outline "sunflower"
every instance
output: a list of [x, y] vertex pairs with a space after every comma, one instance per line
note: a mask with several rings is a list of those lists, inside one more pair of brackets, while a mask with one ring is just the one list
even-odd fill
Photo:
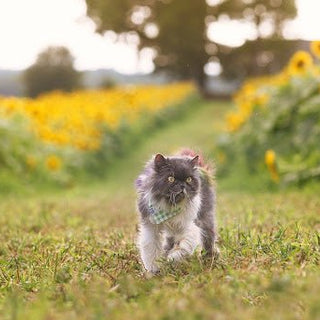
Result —
[[310, 48], [313, 54], [318, 58], [320, 58], [320, 41], [313, 41], [310, 46]]
[[233, 112], [229, 113], [228, 113], [226, 118], [227, 122], [227, 128], [229, 132], [233, 132], [238, 130], [241, 127], [245, 120], [242, 114]]
[[62, 164], [62, 162], [60, 158], [55, 155], [51, 155], [47, 157], [46, 161], [46, 165], [48, 169], [52, 171], [56, 171], [60, 169]]
[[302, 51], [297, 51], [293, 56], [290, 61], [288, 66], [288, 70], [291, 75], [300, 75], [304, 74], [311, 68], [313, 64], [313, 60], [311, 56], [308, 52]]
[[277, 183], [279, 182], [279, 175], [276, 162], [276, 155], [274, 151], [272, 150], [267, 150], [265, 154], [265, 163], [269, 171], [272, 180]]
[[269, 149], [269, 150], [266, 151], [265, 156], [265, 162], [267, 166], [273, 166], [275, 163], [276, 156], [274, 151]]

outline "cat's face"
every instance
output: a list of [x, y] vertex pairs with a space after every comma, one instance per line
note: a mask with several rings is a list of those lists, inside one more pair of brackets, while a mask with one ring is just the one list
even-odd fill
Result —
[[151, 190], [154, 198], [159, 201], [164, 200], [170, 205], [178, 204], [184, 200], [191, 201], [198, 193], [200, 184], [199, 177], [199, 173], [196, 167], [198, 164], [198, 156], [192, 159], [170, 158], [166, 158], [159, 154], [154, 158], [154, 168], [156, 173], [154, 177]]

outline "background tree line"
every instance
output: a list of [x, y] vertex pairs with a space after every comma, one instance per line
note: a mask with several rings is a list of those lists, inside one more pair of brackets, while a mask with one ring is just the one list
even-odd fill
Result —
[[[156, 53], [154, 60], [157, 70], [164, 70], [171, 73], [174, 77], [182, 79], [194, 79], [198, 84], [200, 88], [204, 87], [206, 78], [204, 67], [209, 61], [217, 61], [221, 64], [223, 75], [242, 78], [247, 76], [263, 74], [267, 72], [280, 70], [283, 65], [281, 61], [286, 61], [291, 54], [295, 43], [291, 42], [283, 42], [283, 30], [285, 21], [294, 18], [297, 12], [294, 0], [207, 0], [188, 1], [178, 0], [87, 0], [88, 14], [96, 23], [98, 32], [103, 33], [111, 29], [119, 35], [135, 34], [139, 39], [139, 49], [152, 48]], [[208, 36], [208, 27], [212, 22], [217, 21], [220, 17], [241, 21], [250, 22], [256, 31], [257, 37], [254, 41], [247, 42], [242, 47], [234, 49], [213, 42]], [[270, 31], [267, 36], [263, 34], [262, 30], [267, 23]]]
[[[176, 0], [86, 0], [87, 6], [87, 13], [94, 21], [98, 32], [103, 34], [107, 31], [113, 31], [120, 37], [136, 37], [139, 51], [148, 48], [154, 51], [154, 63], [157, 71], [163, 71], [174, 79], [185, 80], [193, 79], [201, 90], [205, 90], [206, 76], [204, 69], [205, 65], [211, 62], [219, 63], [222, 68], [221, 76], [230, 79], [243, 79], [249, 76], [255, 76], [279, 71], [297, 47], [297, 41], [284, 41], [283, 32], [285, 22], [295, 17], [297, 12], [294, 0], [194, 0], [190, 1]], [[81, 75], [74, 67], [74, 60], [68, 49], [61, 47], [53, 47], [46, 50], [39, 55], [37, 61], [24, 74], [24, 82], [28, 96], [36, 96], [42, 92], [58, 89], [68, 91], [78, 88], [81, 84]], [[227, 47], [211, 40], [208, 35], [208, 27], [221, 18], [251, 23], [256, 33], [256, 39], [248, 41], [238, 48]], [[267, 35], [262, 31], [267, 23], [269, 30]]]

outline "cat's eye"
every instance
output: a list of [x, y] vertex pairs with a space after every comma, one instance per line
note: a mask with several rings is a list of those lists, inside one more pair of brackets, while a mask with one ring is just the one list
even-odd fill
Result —
[[172, 176], [169, 176], [168, 178], [168, 182], [173, 183], [175, 180], [176, 179]]
[[187, 183], [191, 183], [192, 182], [192, 178], [190, 177], [189, 176], [186, 180]]

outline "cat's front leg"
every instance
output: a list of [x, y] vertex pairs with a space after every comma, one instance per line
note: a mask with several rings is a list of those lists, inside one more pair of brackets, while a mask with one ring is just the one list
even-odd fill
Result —
[[193, 223], [186, 227], [186, 229], [180, 234], [175, 236], [175, 245], [170, 251], [167, 256], [168, 261], [179, 261], [183, 259], [185, 257], [191, 255], [200, 244], [201, 242], [201, 232], [199, 228]]
[[160, 231], [158, 227], [150, 223], [146, 222], [141, 224], [141, 227], [138, 240], [138, 244], [140, 252], [141, 259], [146, 270], [152, 273], [157, 273], [159, 270], [158, 266], [156, 262], [160, 256], [162, 252], [161, 244]]

